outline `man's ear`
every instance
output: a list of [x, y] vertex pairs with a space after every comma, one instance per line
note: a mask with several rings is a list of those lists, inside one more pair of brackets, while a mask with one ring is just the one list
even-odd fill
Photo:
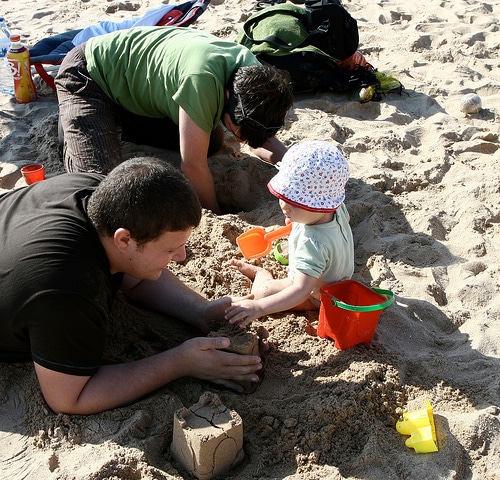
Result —
[[131, 239], [130, 231], [124, 228], [120, 228], [115, 231], [113, 239], [116, 246], [120, 252], [125, 253], [128, 248], [129, 248]]

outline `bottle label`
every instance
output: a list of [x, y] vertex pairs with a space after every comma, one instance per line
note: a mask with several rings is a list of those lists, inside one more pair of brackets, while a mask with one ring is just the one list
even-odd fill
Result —
[[8, 55], [8, 60], [14, 83], [14, 96], [19, 103], [27, 103], [36, 100], [37, 96], [36, 92], [36, 88], [31, 77], [29, 56], [24, 55], [20, 58], [12, 58], [13, 55], [11, 50]]
[[[11, 70], [14, 80], [21, 80], [22, 76], [22, 72], [21, 69], [22, 65], [20, 60], [13, 59], [9, 59], [9, 62]], [[29, 64], [27, 61], [26, 64], [25, 68], [29, 68]]]

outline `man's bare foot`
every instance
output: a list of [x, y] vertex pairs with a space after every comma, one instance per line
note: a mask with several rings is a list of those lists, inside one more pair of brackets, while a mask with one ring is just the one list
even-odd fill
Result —
[[230, 261], [230, 265], [235, 268], [244, 275], [252, 281], [254, 280], [257, 274], [262, 268], [237, 259], [233, 259]]

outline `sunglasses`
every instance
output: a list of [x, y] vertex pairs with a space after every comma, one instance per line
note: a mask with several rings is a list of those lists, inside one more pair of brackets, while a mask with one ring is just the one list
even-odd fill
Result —
[[263, 130], [268, 133], [273, 134], [277, 133], [283, 126], [284, 124], [277, 126], [266, 126], [249, 116], [245, 111], [241, 98], [240, 94], [234, 93], [238, 100], [239, 106], [241, 110], [242, 114], [243, 120], [246, 126], [252, 130]]

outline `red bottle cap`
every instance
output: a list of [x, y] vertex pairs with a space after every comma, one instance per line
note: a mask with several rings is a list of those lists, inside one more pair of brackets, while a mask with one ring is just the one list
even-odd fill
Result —
[[10, 37], [10, 41], [13, 42], [19, 42], [20, 40], [20, 35], [11, 35]]

